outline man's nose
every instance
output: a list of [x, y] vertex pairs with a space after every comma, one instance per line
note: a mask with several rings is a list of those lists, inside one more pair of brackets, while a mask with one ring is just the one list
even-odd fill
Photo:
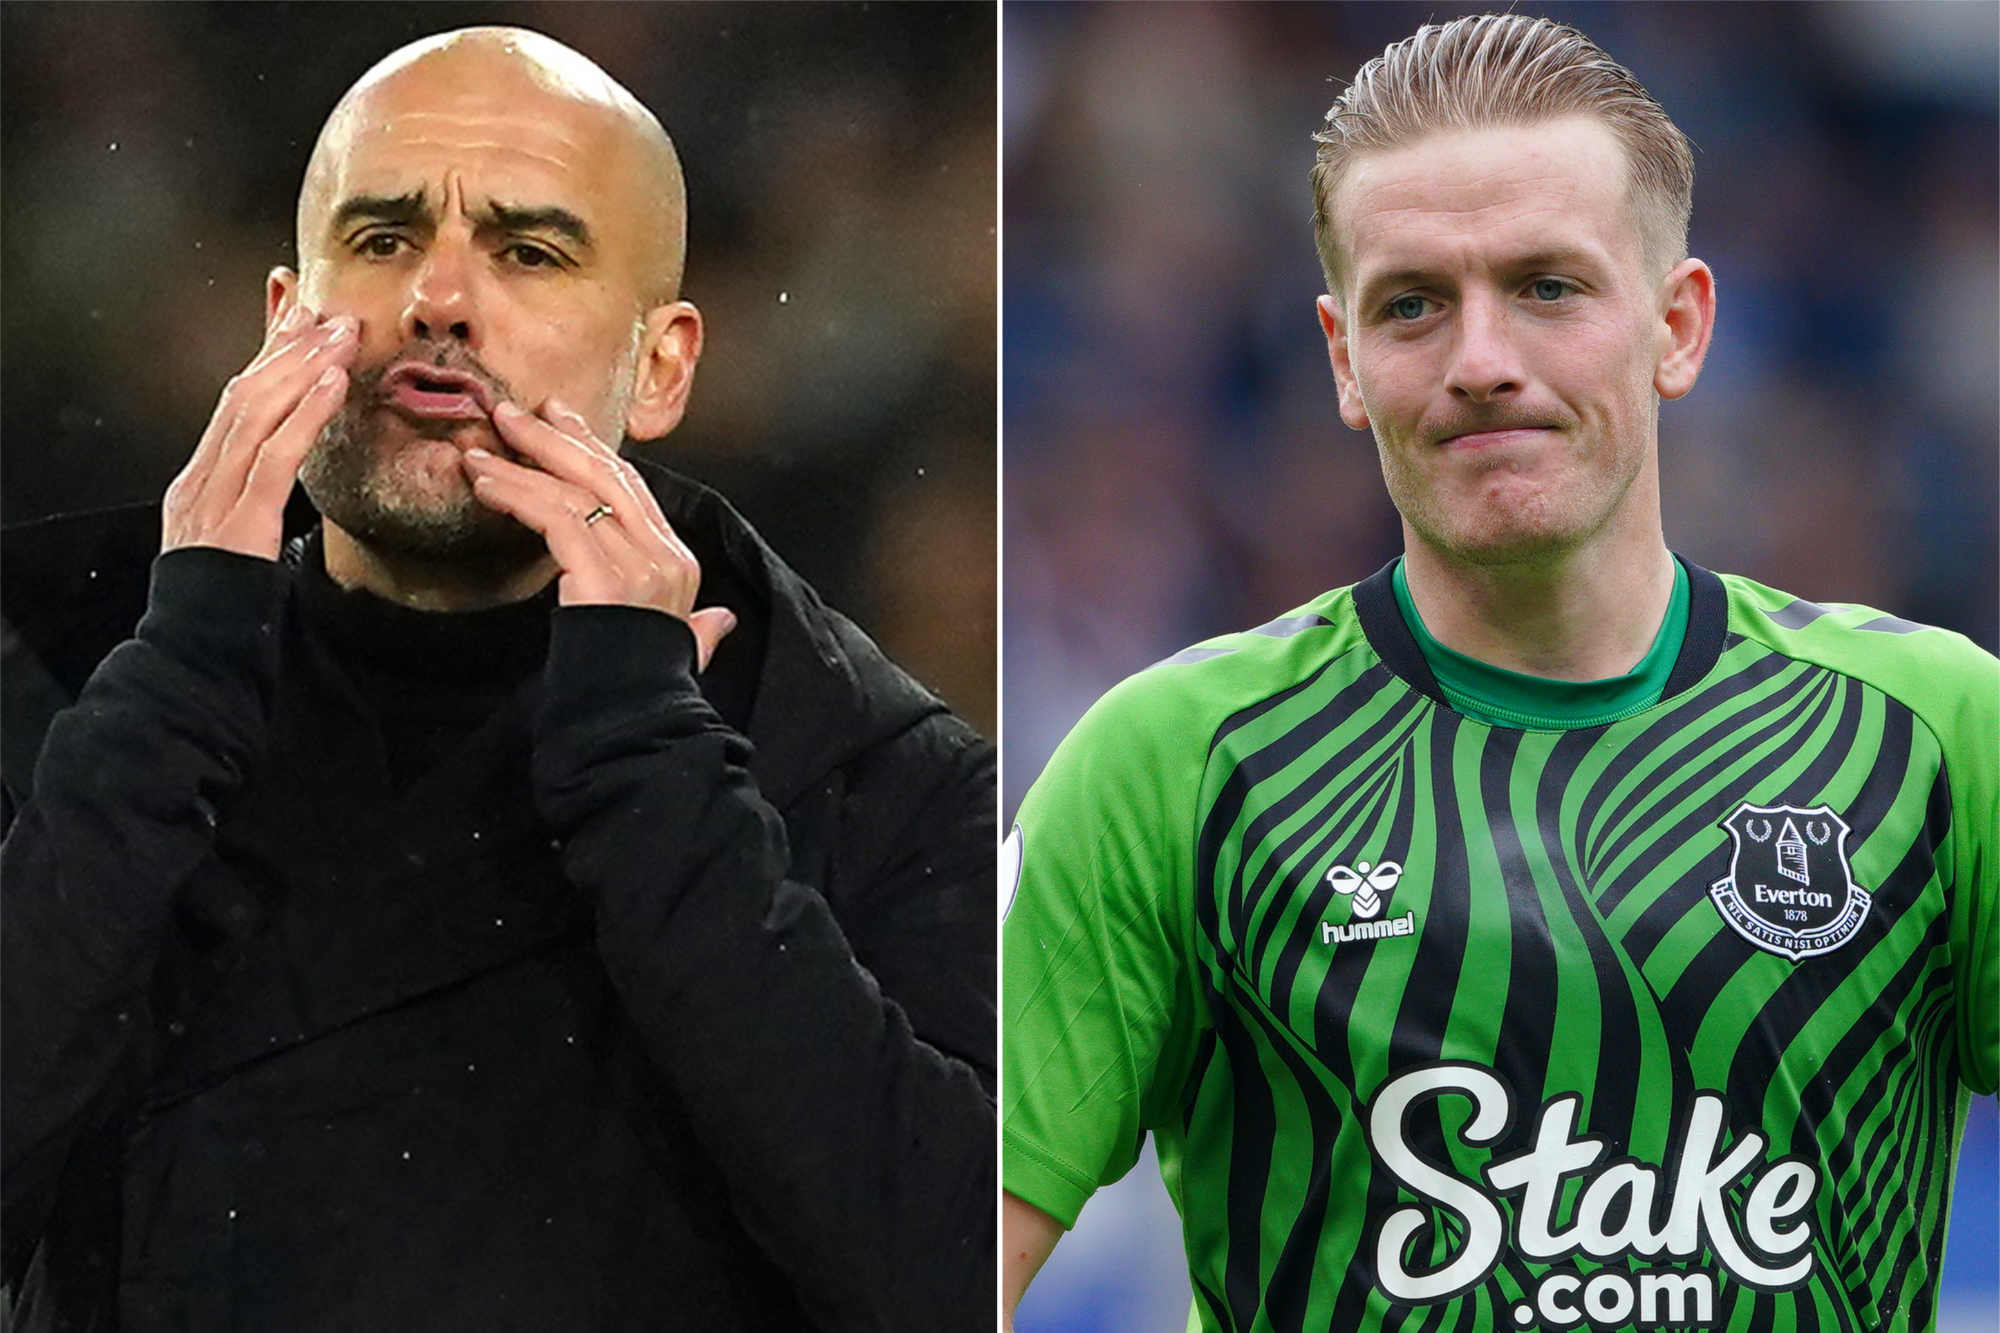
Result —
[[473, 249], [466, 240], [446, 234], [435, 237], [414, 275], [400, 323], [403, 339], [452, 340], [476, 345], [477, 323], [474, 317], [476, 270]]
[[1501, 401], [1516, 395], [1524, 388], [1526, 376], [1515, 345], [1504, 303], [1494, 296], [1476, 293], [1463, 300], [1458, 313], [1456, 349], [1447, 387], [1455, 399], [1468, 402]]

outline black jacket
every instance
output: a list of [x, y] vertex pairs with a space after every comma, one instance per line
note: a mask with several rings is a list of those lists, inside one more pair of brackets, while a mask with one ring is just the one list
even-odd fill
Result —
[[157, 516], [136, 510], [58, 520], [10, 533], [0, 567], [6, 602], [4, 767], [12, 822], [0, 859], [5, 1272], [18, 1327], [160, 1329], [970, 1329], [991, 1327], [993, 1306], [994, 778], [992, 750], [815, 596], [712, 492], [649, 472], [670, 519], [704, 566], [704, 598], [749, 611], [702, 681], [747, 715], [748, 744], [696, 687], [690, 634], [678, 619], [636, 608], [558, 607], [547, 618], [547, 663], [428, 774], [399, 789], [384, 781], [380, 729], [300, 611], [301, 573], [287, 564], [192, 548], [155, 559]]

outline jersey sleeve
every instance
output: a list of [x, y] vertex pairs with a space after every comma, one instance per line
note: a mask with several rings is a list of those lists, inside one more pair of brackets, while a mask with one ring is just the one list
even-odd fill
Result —
[[1884, 689], [1911, 707], [1938, 740], [1951, 799], [1949, 864], [1952, 888], [1950, 935], [1953, 983], [1956, 995], [1955, 1034], [1962, 1081], [1976, 1093], [1991, 1094], [2000, 1086], [2000, 845], [2000, 662], [1960, 635], [1943, 630], [1913, 627], [1896, 636], [1906, 655], [1900, 671], [1878, 675]]
[[1022, 804], [1008, 860], [1018, 856], [1019, 879], [1003, 928], [1002, 1182], [1007, 1190], [1070, 1226], [1094, 1190], [1123, 1176], [1137, 1158], [1145, 1130], [1176, 1110], [1204, 1012], [1195, 987], [1190, 944], [1193, 810], [1206, 748], [1199, 719], [1178, 706], [1173, 683], [1147, 679], [1158, 670], [1130, 679], [1098, 703], [1061, 745]]
[[1815, 605], [1735, 576], [1725, 577], [1737, 597], [1730, 626], [1787, 654], [1856, 676], [1910, 708], [1939, 743], [1951, 801], [1949, 854], [1940, 856], [1940, 870], [1951, 874], [1950, 944], [1955, 1002], [1955, 1041], [1962, 1080], [1975, 1092], [1989, 1094], [2000, 1088], [2000, 661], [1960, 634], [1895, 618], [1866, 605]]
[[1975, 1092], [1988, 1095], [2000, 1090], [2000, 845], [2000, 721], [2000, 662], [1969, 645], [1960, 690], [1939, 709], [1933, 725], [1943, 746], [1954, 811], [1952, 835], [1955, 894], [1951, 937], [1955, 987], [1958, 997], [1958, 1047], [1964, 1082]]

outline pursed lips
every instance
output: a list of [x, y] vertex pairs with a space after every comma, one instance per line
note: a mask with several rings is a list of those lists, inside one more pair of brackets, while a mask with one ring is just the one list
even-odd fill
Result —
[[381, 381], [381, 393], [390, 405], [411, 416], [436, 420], [473, 420], [490, 418], [494, 405], [493, 392], [479, 379], [463, 372], [419, 362], [401, 362], [391, 369]]
[[1439, 441], [1440, 446], [1466, 450], [1498, 447], [1529, 442], [1536, 438], [1551, 433], [1552, 427], [1512, 427], [1500, 429], [1470, 432], [1444, 438]]

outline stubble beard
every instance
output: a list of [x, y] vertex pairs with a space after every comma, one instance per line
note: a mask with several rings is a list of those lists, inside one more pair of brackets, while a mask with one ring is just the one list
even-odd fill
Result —
[[324, 428], [300, 469], [300, 482], [319, 513], [380, 559], [464, 570], [469, 580], [487, 581], [523, 570], [548, 553], [542, 537], [509, 515], [479, 503], [463, 474], [442, 481], [428, 474], [421, 458], [425, 442], [449, 443], [455, 435], [477, 425], [458, 421], [405, 421], [384, 408], [378, 388], [386, 366], [355, 375], [341, 410]]
[[1420, 466], [1377, 438], [1386, 486], [1405, 523], [1428, 545], [1461, 566], [1493, 568], [1556, 563], [1593, 540], [1611, 522], [1642, 469], [1643, 458], [1624, 459], [1611, 477], [1554, 475], [1516, 495], [1486, 495], [1493, 473], [1509, 471], [1502, 462], [1470, 478], [1471, 495], [1444, 477], [1426, 475]]

